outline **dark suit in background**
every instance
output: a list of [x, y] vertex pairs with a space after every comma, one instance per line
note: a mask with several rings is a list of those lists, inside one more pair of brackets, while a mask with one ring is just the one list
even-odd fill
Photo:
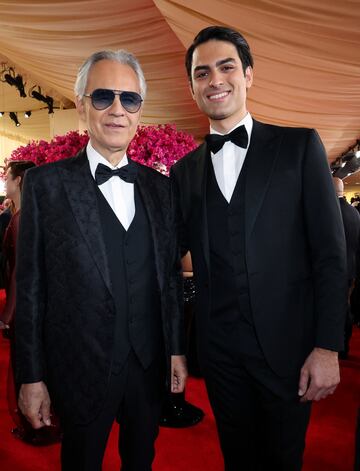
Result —
[[[352, 292], [357, 270], [357, 264], [359, 256], [360, 228], [360, 216], [358, 211], [346, 201], [344, 197], [339, 197], [340, 206], [344, 227], [346, 243], [346, 251], [349, 291], [349, 299]], [[353, 322], [350, 303], [349, 302], [348, 306], [345, 324], [345, 328], [344, 349], [340, 356], [345, 359], [348, 356]]]
[[359, 245], [360, 227], [360, 216], [358, 211], [346, 201], [344, 197], [339, 197], [340, 208], [343, 222], [346, 242], [346, 255], [348, 275], [348, 280], [353, 280], [356, 276], [357, 257]]

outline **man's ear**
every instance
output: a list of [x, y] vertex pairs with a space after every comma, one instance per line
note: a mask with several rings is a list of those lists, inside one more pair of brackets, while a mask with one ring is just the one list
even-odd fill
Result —
[[244, 74], [246, 82], [246, 88], [248, 89], [252, 86], [253, 80], [253, 70], [251, 66], [248, 66], [245, 71], [245, 74]]

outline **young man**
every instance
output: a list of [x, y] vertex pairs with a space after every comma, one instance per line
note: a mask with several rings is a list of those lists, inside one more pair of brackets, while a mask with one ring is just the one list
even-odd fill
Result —
[[18, 254], [16, 326], [18, 380], [21, 385], [19, 407], [35, 428], [50, 424], [50, 397], [61, 420], [64, 432], [62, 448], [62, 470], [100, 471], [107, 439], [115, 419], [121, 423], [119, 446], [123, 470], [151, 471], [165, 379], [166, 359], [171, 360], [172, 392], [183, 391], [186, 374], [183, 352], [182, 317], [180, 313], [182, 294], [175, 239], [172, 230], [168, 180], [157, 172], [131, 161], [125, 154], [139, 122], [146, 87], [142, 71], [135, 57], [125, 51], [103, 51], [90, 56], [80, 69], [75, 86], [77, 110], [86, 124], [90, 139], [88, 145], [76, 157], [35, 169], [25, 177]]
[[311, 401], [321, 399], [333, 393], [339, 381], [338, 352], [342, 348], [344, 315], [346, 311], [346, 291], [345, 242], [341, 218], [324, 149], [316, 131], [309, 129], [283, 128], [257, 122], [247, 111], [246, 98], [253, 81], [253, 59], [247, 42], [237, 31], [217, 26], [201, 30], [186, 53], [186, 64], [192, 96], [200, 109], [209, 118], [210, 130], [206, 142], [175, 165], [171, 175], [183, 246], [191, 251], [197, 291], [196, 309], [199, 352], [209, 396], [216, 420], [226, 471], [273, 469], [295, 471], [301, 469], [306, 429], [309, 421]]

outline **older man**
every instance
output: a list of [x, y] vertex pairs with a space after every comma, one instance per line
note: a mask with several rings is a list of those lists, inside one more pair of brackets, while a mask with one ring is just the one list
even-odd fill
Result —
[[181, 280], [179, 276], [177, 250], [172, 231], [168, 180], [158, 173], [131, 161], [125, 153], [137, 129], [146, 88], [143, 73], [135, 57], [124, 51], [105, 51], [92, 54], [80, 68], [75, 87], [77, 109], [81, 118], [86, 122], [90, 140], [86, 148], [73, 158], [38, 168], [28, 174], [24, 182], [22, 216], [19, 238], [16, 333], [18, 380], [21, 384], [19, 404], [22, 411], [35, 428], [50, 424], [50, 397], [63, 425], [62, 470], [100, 471], [108, 435], [115, 419], [121, 423], [119, 446], [123, 470], [150, 471], [154, 455], [154, 442], [158, 433], [158, 423], [167, 362], [171, 373], [172, 392], [183, 391], [186, 374], [183, 352], [181, 305]]

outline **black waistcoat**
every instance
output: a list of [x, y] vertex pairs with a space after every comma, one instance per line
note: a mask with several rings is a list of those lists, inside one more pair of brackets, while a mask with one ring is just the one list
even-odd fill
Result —
[[220, 340], [223, 335], [231, 351], [249, 354], [262, 358], [262, 353], [258, 343], [254, 327], [249, 295], [249, 291], [245, 253], [245, 189], [247, 168], [246, 158], [229, 204], [224, 197], [217, 183], [210, 157], [208, 162], [206, 200], [209, 245], [211, 294], [211, 305], [210, 316], [213, 333]]
[[245, 259], [245, 236], [244, 223], [245, 193], [246, 165], [244, 164], [229, 204], [224, 197], [217, 183], [212, 163], [209, 158], [207, 189], [207, 218], [208, 224], [212, 291], [211, 316], [225, 318], [229, 321], [241, 318], [252, 322], [248, 291], [248, 283]]
[[150, 224], [139, 192], [135, 183], [134, 189], [135, 205], [136, 210], [134, 218], [127, 231], [125, 230], [99, 189], [97, 191], [99, 209], [107, 255], [116, 314], [113, 355], [113, 366], [112, 370], [115, 374], [120, 370], [126, 359], [130, 348], [134, 350], [143, 367], [147, 368], [163, 347], [163, 343], [159, 288], [157, 279], [154, 252], [154, 247]]

